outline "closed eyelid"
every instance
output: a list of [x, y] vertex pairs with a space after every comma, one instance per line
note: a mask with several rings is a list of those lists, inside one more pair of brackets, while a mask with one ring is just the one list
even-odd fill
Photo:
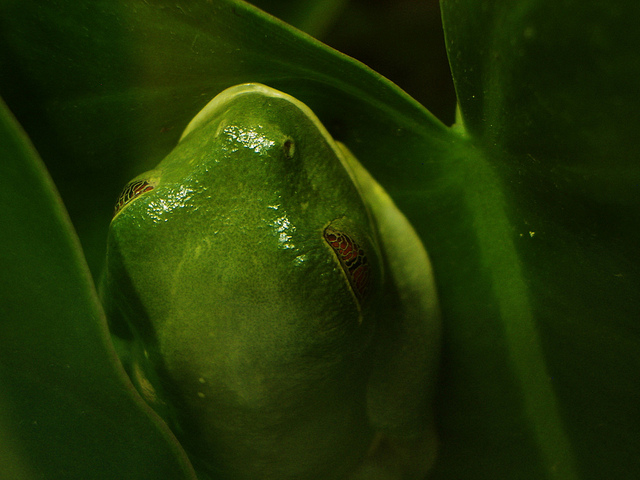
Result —
[[369, 288], [371, 273], [371, 268], [365, 250], [346, 233], [327, 227], [324, 231], [323, 235], [325, 240], [333, 250], [357, 299], [361, 302], [366, 298]]
[[145, 193], [154, 189], [156, 184], [143, 179], [130, 181], [124, 188], [120, 194], [114, 208], [114, 216], [118, 214], [124, 207], [136, 198]]

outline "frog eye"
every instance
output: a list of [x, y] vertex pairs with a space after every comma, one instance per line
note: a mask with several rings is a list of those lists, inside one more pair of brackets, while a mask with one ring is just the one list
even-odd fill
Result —
[[324, 231], [324, 239], [333, 250], [358, 300], [362, 301], [366, 296], [370, 281], [370, 266], [365, 251], [347, 234], [328, 227]]
[[114, 216], [118, 214], [126, 205], [139, 196], [144, 193], [152, 190], [155, 188], [155, 184], [143, 179], [133, 180], [126, 185], [122, 191], [116, 203], [114, 210]]

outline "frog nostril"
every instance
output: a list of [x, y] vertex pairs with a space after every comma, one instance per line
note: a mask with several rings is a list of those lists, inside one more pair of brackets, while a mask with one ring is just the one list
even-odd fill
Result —
[[291, 139], [287, 139], [283, 144], [283, 149], [284, 153], [287, 158], [291, 158], [294, 156], [295, 152], [295, 144], [293, 140]]

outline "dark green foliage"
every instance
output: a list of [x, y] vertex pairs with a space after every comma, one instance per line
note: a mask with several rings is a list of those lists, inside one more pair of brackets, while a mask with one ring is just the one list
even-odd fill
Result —
[[[461, 121], [450, 129], [387, 80], [367, 68], [237, 1], [194, 2], [1, 0], [0, 5], [0, 94], [29, 136], [60, 191], [94, 276], [100, 272], [107, 226], [117, 194], [129, 178], [153, 166], [172, 149], [187, 121], [218, 92], [238, 82], [261, 82], [284, 91], [306, 102], [387, 189], [424, 239], [433, 261], [444, 314], [444, 346], [438, 413], [442, 444], [433, 478], [626, 479], [640, 476], [640, 327], [640, 183], [639, 146], [640, 8], [634, 1], [523, 0], [519, 1], [442, 0], [447, 49], [460, 105]], [[2, 109], [0, 137], [0, 262], [0, 477], [9, 471], [12, 478], [161, 478], [190, 478], [180, 448], [131, 391], [107, 341], [103, 319], [79, 245], [48, 177], [32, 147], [7, 110]]]

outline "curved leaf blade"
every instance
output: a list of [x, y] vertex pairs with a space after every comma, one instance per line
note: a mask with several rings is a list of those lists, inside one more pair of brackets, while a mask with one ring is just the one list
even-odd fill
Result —
[[0, 107], [0, 223], [3, 227], [0, 261], [2, 272], [0, 279], [0, 402], [2, 409], [0, 416], [0, 474], [3, 478], [94, 479], [196, 479], [185, 455], [168, 429], [143, 403], [134, 390], [120, 366], [110, 343], [105, 320], [77, 241], [62, 205], [35, 151], [3, 103]]
[[[467, 138], [499, 183], [496, 188], [502, 196], [504, 227], [486, 238], [486, 245], [512, 242], [510, 265], [518, 268], [494, 283], [493, 292], [503, 298], [524, 298], [529, 305], [497, 320], [508, 329], [527, 325], [529, 344], [507, 333], [504, 344], [512, 353], [510, 363], [519, 385], [524, 424], [535, 440], [543, 471], [530, 478], [627, 478], [640, 474], [640, 416], [636, 414], [640, 383], [628, 381], [640, 367], [640, 332], [636, 326], [640, 310], [640, 257], [637, 246], [640, 235], [640, 168], [637, 162], [638, 136], [631, 133], [640, 123], [635, 83], [640, 37], [633, 25], [639, 14], [637, 3], [620, 0], [612, 3], [536, 0], [492, 3], [465, 0], [441, 2], [448, 50]], [[473, 466], [488, 478], [504, 474], [503, 466], [511, 461], [496, 454], [497, 467], [477, 459]], [[503, 251], [489, 256], [488, 269], [493, 272], [501, 271]], [[493, 221], [481, 208], [474, 216], [478, 225]], [[527, 452], [510, 451], [520, 459], [531, 457]], [[517, 283], [523, 287], [519, 296], [512, 293]], [[493, 434], [488, 423], [483, 427], [486, 435]], [[538, 375], [528, 371], [537, 364]]]

